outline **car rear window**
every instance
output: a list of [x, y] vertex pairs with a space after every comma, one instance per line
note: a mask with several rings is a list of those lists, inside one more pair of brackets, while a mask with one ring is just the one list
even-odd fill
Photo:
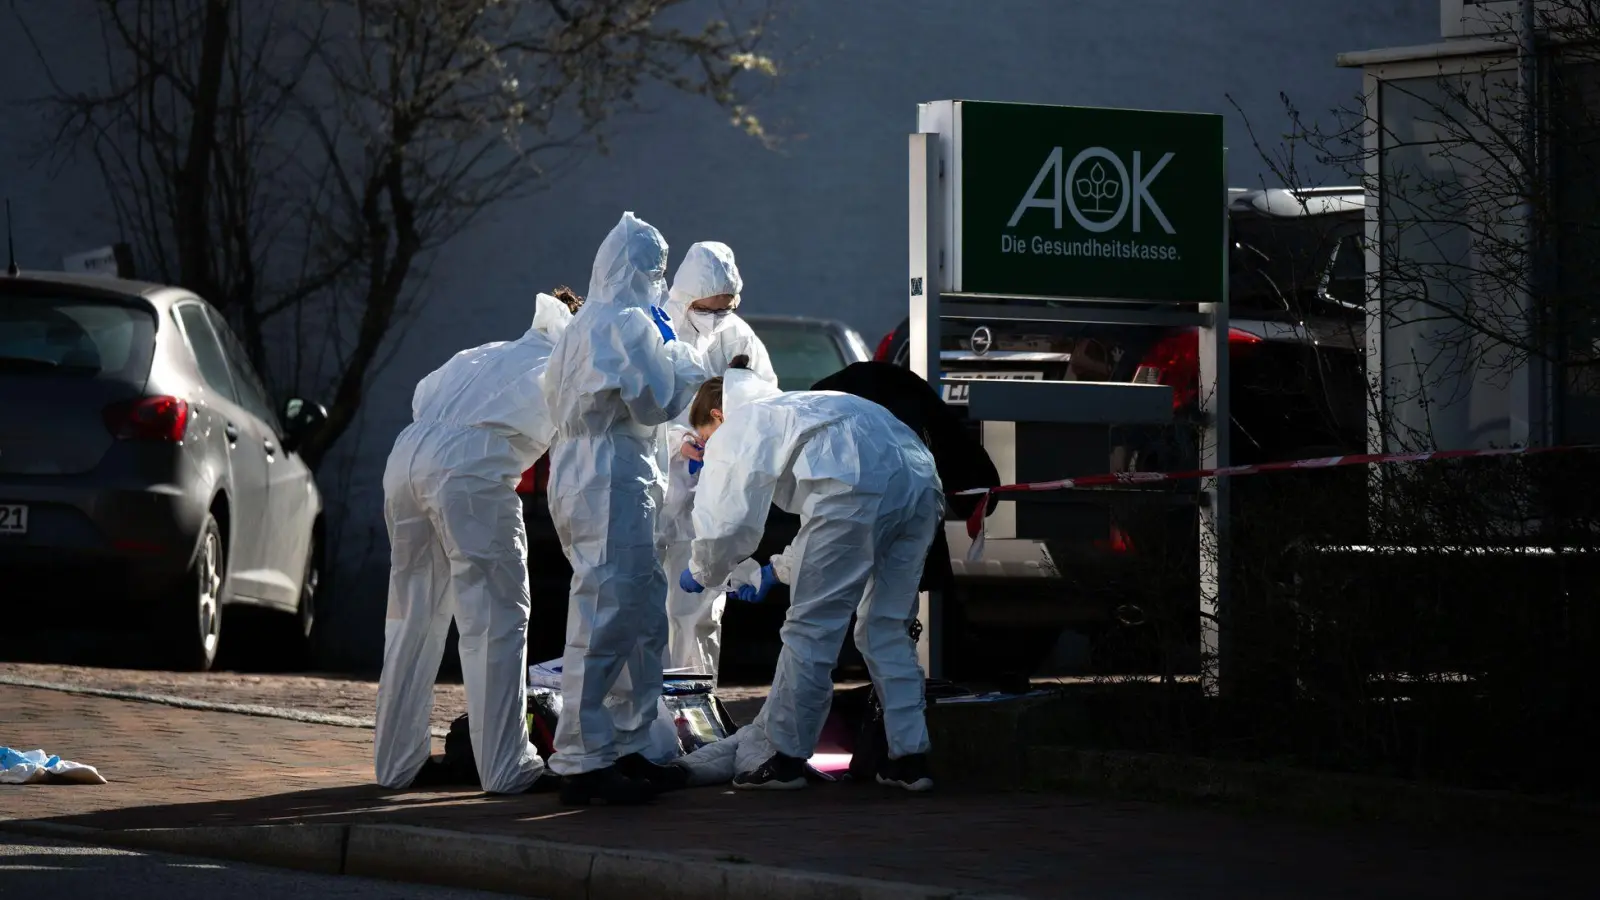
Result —
[[1345, 229], [1361, 222], [1359, 213], [1349, 215], [1290, 217], [1278, 218], [1236, 214], [1229, 219], [1233, 244], [1230, 260], [1230, 312], [1236, 316], [1255, 314], [1292, 317], [1308, 313], [1329, 314], [1318, 292]]
[[151, 361], [155, 323], [153, 312], [135, 305], [88, 298], [7, 294], [0, 297], [0, 374], [53, 374], [141, 381], [147, 377]]
[[815, 382], [838, 371], [846, 365], [846, 360], [832, 336], [824, 330], [797, 323], [760, 322], [751, 324], [766, 348], [782, 390], [809, 390]]

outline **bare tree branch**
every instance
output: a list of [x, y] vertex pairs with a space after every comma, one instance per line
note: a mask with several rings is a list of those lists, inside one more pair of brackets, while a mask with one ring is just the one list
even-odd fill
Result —
[[703, 97], [728, 111], [735, 125], [771, 147], [777, 142], [748, 108], [747, 82], [777, 75], [777, 65], [758, 50], [778, 0], [726, 0], [720, 12], [697, 30], [680, 26], [705, 0], [287, 0], [266, 5], [233, 0], [83, 0], [97, 17], [105, 50], [100, 82], [91, 89], [62, 81], [35, 35], [23, 3], [10, 4], [49, 80], [49, 92], [36, 100], [58, 123], [51, 157], [64, 146], [81, 152], [97, 166], [119, 226], [152, 276], [193, 289], [226, 313], [267, 382], [330, 397], [328, 424], [303, 445], [306, 457], [317, 463], [355, 420], [366, 386], [398, 336], [433, 253], [498, 204], [531, 195], [588, 153], [603, 152], [612, 125], [664, 88]]

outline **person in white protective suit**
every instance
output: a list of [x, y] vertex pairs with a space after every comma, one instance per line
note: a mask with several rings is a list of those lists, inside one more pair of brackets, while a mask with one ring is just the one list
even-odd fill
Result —
[[579, 806], [596, 800], [616, 804], [640, 803], [680, 780], [644, 757], [661, 693], [666, 632], [665, 579], [656, 555], [654, 524], [663, 494], [656, 457], [658, 429], [685, 409], [705, 377], [700, 354], [675, 338], [664, 310], [667, 244], [658, 230], [626, 212], [597, 251], [584, 311], [559, 338], [547, 369], [545, 391], [558, 435], [550, 456], [549, 502], [555, 528], [573, 571], [563, 669], [563, 710], [557, 726], [551, 767], [563, 777], [562, 802]]
[[555, 432], [539, 382], [558, 337], [572, 319], [570, 307], [581, 301], [565, 292], [568, 302], [540, 293], [531, 329], [516, 341], [492, 343], [460, 352], [420, 381], [413, 395], [413, 422], [398, 436], [384, 472], [385, 519], [392, 548], [383, 668], [378, 692], [374, 752], [376, 779], [383, 787], [400, 788], [420, 782], [429, 758], [434, 685], [452, 616], [457, 624], [471, 743], [482, 788], [491, 793], [514, 793], [556, 786], [529, 740], [526, 716], [526, 652], [530, 607], [526, 538], [521, 500], [514, 490], [522, 473], [545, 453]]
[[943, 496], [935, 461], [918, 436], [881, 406], [852, 395], [829, 392], [782, 392], [734, 363], [724, 379], [711, 379], [700, 390], [691, 408], [691, 422], [706, 442], [705, 464], [696, 494], [691, 562], [678, 578], [686, 591], [722, 581], [729, 569], [757, 548], [771, 503], [800, 516], [802, 525], [794, 542], [763, 568], [760, 586], [741, 590], [741, 599], [758, 600], [779, 580], [791, 586], [791, 604], [781, 632], [783, 644], [769, 697], [754, 724], [775, 751], [758, 767], [735, 775], [735, 788], [792, 789], [806, 785], [804, 763], [813, 754], [833, 695], [832, 674], [853, 612], [858, 617], [854, 635], [884, 710], [889, 759], [876, 775], [879, 783], [919, 791], [931, 789], [926, 756], [930, 743], [924, 715], [924, 679], [909, 632], [925, 559], [943, 515]]
[[[667, 427], [662, 449], [668, 479], [664, 503], [656, 528], [663, 570], [669, 577], [667, 598], [668, 640], [664, 661], [666, 669], [691, 669], [716, 679], [720, 659], [721, 623], [727, 594], [720, 590], [692, 594], [682, 590], [674, 576], [687, 566], [693, 534], [691, 515], [695, 488], [704, 451], [684, 412]], [[692, 245], [677, 269], [669, 295], [667, 308], [676, 337], [705, 354], [707, 375], [721, 375], [736, 356], [748, 358], [750, 370], [767, 383], [779, 384], [764, 345], [748, 324], [734, 311], [740, 306], [743, 283], [731, 248], [720, 242], [703, 242]]]

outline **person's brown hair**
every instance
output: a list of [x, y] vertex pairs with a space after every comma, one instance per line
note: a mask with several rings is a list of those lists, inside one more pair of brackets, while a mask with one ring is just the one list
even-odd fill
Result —
[[551, 295], [565, 304], [570, 313], [576, 314], [585, 301], [583, 297], [579, 296], [569, 287], [564, 284], [555, 288]]
[[[709, 379], [701, 385], [690, 407], [689, 420], [691, 427], [698, 429], [705, 427], [713, 422], [711, 411], [722, 409], [724, 379], [720, 376]], [[749, 356], [741, 354], [733, 358], [728, 365], [730, 369], [749, 369]]]

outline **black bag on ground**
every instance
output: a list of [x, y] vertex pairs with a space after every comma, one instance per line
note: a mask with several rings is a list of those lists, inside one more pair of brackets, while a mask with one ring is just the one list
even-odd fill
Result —
[[452, 722], [445, 739], [445, 749], [441, 761], [449, 778], [462, 784], [482, 787], [476, 768], [475, 758], [471, 744], [467, 715], [463, 714]]
[[[889, 757], [882, 705], [873, 686], [870, 684], [839, 693], [835, 700], [841, 704], [841, 714], [856, 721], [854, 745], [850, 748], [852, 756], [848, 771], [851, 782], [874, 783], [878, 772]], [[942, 698], [967, 695], [970, 690], [950, 681], [939, 679], [928, 679], [924, 686], [926, 701], [931, 704]]]

